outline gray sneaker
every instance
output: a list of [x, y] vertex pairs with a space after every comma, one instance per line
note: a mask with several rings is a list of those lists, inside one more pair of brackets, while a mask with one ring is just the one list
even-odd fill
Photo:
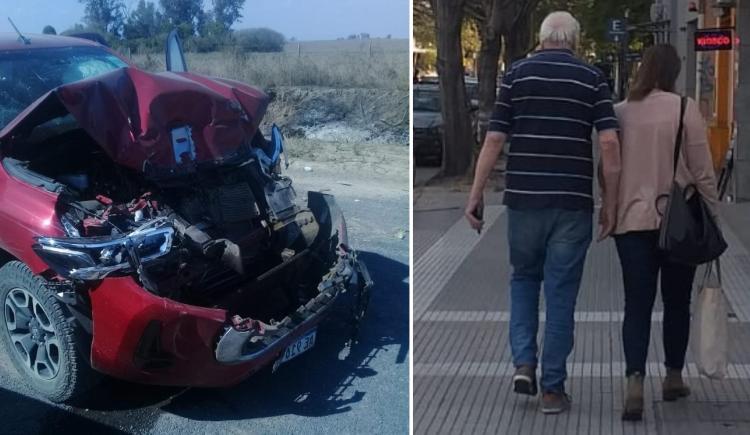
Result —
[[552, 392], [545, 392], [542, 397], [542, 404], [541, 411], [545, 414], [558, 414], [570, 409], [571, 400], [569, 396], [563, 392]]
[[513, 391], [519, 394], [532, 395], [532, 396], [537, 394], [537, 383], [536, 379], [535, 368], [531, 366], [524, 365], [517, 368], [513, 378]]

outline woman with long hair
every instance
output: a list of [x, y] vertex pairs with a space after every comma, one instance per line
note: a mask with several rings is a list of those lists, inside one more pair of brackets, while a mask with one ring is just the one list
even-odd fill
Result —
[[[694, 185], [715, 215], [718, 196], [705, 123], [694, 100], [688, 98], [684, 100], [675, 91], [675, 84], [680, 71], [680, 59], [674, 46], [661, 43], [646, 50], [634, 84], [629, 93], [627, 100], [615, 106], [620, 128], [622, 151], [622, 171], [619, 185], [616, 224], [613, 232], [622, 268], [625, 298], [625, 313], [622, 333], [626, 362], [627, 387], [623, 420], [640, 420], [643, 412], [643, 386], [651, 328], [652, 311], [659, 281], [664, 309], [663, 333], [666, 373], [662, 386], [663, 400], [670, 401], [689, 395], [690, 391], [682, 378], [690, 326], [690, 299], [696, 267], [671, 262], [658, 247], [659, 228], [666, 197], [669, 193], [674, 175], [681, 186]], [[682, 145], [676, 170], [673, 165], [676, 138], [681, 115], [683, 122]]]

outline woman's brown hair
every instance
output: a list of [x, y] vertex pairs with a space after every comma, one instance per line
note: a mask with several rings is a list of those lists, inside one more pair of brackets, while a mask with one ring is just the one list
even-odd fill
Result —
[[643, 100], [652, 90], [657, 89], [668, 92], [674, 92], [675, 84], [680, 72], [681, 64], [679, 56], [675, 48], [669, 44], [659, 44], [649, 48], [645, 51], [641, 65], [637, 73], [635, 82], [628, 95], [628, 100], [637, 101]]

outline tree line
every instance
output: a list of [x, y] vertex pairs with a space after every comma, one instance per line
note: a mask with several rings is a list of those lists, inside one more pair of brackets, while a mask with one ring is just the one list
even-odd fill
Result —
[[[236, 47], [245, 51], [269, 52], [282, 51], [286, 40], [282, 34], [268, 28], [248, 29], [233, 32], [231, 27], [241, 19], [245, 0], [211, 0], [204, 9], [204, 0], [160, 0], [156, 1], [140, 0], [132, 10], [128, 11], [123, 0], [78, 0], [84, 7], [83, 23], [66, 30], [62, 34], [87, 33], [96, 33], [102, 35], [109, 44], [120, 49], [126, 48], [139, 51], [162, 51], [166, 34], [173, 29], [177, 30], [187, 50], [203, 52], [215, 51], [227, 46]], [[44, 28], [44, 33], [54, 33], [54, 29], [49, 26]]]

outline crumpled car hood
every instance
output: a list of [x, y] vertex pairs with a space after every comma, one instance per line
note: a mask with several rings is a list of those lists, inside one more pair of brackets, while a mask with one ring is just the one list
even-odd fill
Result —
[[[231, 80], [211, 78], [189, 73], [151, 73], [127, 66], [93, 78], [59, 86], [41, 97], [21, 113], [0, 132], [0, 142], [5, 146], [28, 134], [33, 128], [50, 120], [70, 114], [76, 121], [104, 150], [116, 163], [144, 172], [150, 167], [172, 169], [188, 164], [223, 161], [237, 154], [242, 144], [250, 139], [256, 132], [270, 100], [266, 94], [255, 88]], [[180, 161], [173, 150], [172, 130], [185, 126], [191, 129], [195, 150], [190, 162]]]

